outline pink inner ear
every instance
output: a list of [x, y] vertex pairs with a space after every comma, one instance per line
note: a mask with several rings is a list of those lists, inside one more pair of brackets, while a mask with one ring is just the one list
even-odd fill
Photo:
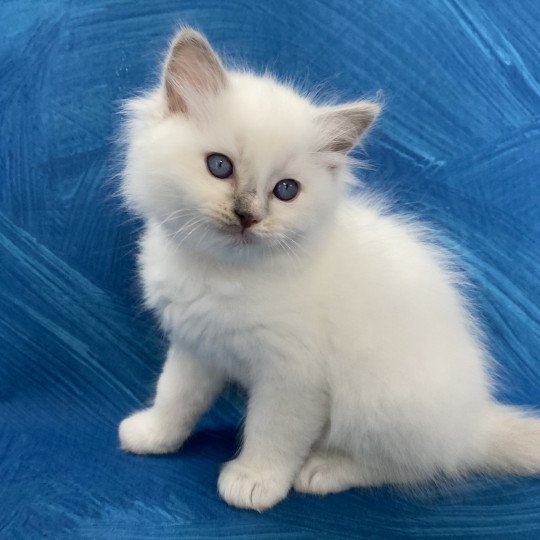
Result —
[[193, 106], [199, 101], [216, 94], [226, 86], [226, 75], [221, 63], [206, 40], [198, 33], [191, 31], [182, 31], [172, 46], [166, 66], [165, 73], [165, 83], [169, 108], [172, 113], [188, 113]]
[[167, 99], [169, 111], [172, 113], [187, 113], [187, 107], [179, 92], [175, 89], [174, 84], [168, 77], [166, 83]]
[[341, 153], [348, 153], [358, 142], [362, 135], [369, 127], [377, 117], [380, 111], [380, 107], [377, 103], [365, 101], [358, 102], [330, 107], [325, 108], [318, 118], [326, 132], [327, 137], [322, 150]]

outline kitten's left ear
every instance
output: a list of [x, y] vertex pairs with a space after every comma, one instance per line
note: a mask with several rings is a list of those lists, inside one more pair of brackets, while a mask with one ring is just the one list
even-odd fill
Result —
[[317, 120], [323, 127], [323, 138], [321, 150], [338, 152], [346, 154], [358, 143], [363, 134], [375, 120], [381, 111], [381, 107], [378, 103], [367, 101], [360, 101], [341, 105], [321, 108]]
[[183, 28], [175, 36], [170, 47], [164, 70], [164, 80], [168, 107], [170, 112], [187, 114], [195, 112], [197, 108], [204, 106], [204, 102], [224, 89], [228, 83], [226, 73], [219, 59], [204, 36], [195, 30], [188, 28]]

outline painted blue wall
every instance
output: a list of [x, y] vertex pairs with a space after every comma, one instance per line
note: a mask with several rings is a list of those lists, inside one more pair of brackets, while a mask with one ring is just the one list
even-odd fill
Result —
[[303, 86], [350, 99], [383, 90], [387, 110], [366, 146], [373, 168], [362, 175], [370, 185], [387, 193], [399, 208], [412, 211], [439, 227], [441, 242], [457, 251], [476, 286], [474, 298], [491, 340], [493, 353], [501, 367], [501, 399], [540, 406], [540, 305], [539, 269], [540, 67], [539, 54], [540, 3], [536, 0], [491, 1], [413, 0], [250, 1], [186, 0], [145, 2], [121, 1], [4, 1], [0, 6], [0, 532], [2, 538], [64, 537], [185, 538], [317, 537], [468, 536], [538, 538], [540, 534], [540, 481], [529, 479], [473, 479], [460, 486], [415, 497], [389, 489], [357, 490], [323, 499], [296, 495], [263, 516], [231, 509], [218, 499], [215, 486], [219, 465], [234, 453], [242, 408], [232, 391], [217, 404], [179, 455], [142, 459], [119, 452], [115, 428], [122, 417], [149, 398], [165, 345], [150, 315], [141, 310], [133, 263], [138, 224], [122, 211], [114, 197], [117, 154], [113, 142], [118, 126], [118, 104], [157, 80], [157, 65], [178, 20], [201, 27], [220, 51], [259, 70], [268, 67], [280, 76], [295, 78]]

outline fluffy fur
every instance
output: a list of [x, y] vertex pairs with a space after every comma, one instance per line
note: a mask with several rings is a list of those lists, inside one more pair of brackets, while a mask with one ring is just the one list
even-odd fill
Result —
[[[486, 355], [479, 332], [458, 287], [459, 278], [443, 251], [428, 241], [426, 233], [411, 221], [388, 214], [378, 202], [346, 194], [351, 182], [347, 154], [378, 114], [378, 104], [363, 101], [334, 107], [320, 107], [269, 77], [225, 70], [205, 38], [186, 28], [176, 35], [165, 63], [161, 87], [128, 104], [127, 155], [122, 191], [130, 207], [145, 219], [139, 262], [146, 304], [157, 313], [171, 343], [152, 406], [125, 419], [120, 426], [121, 448], [138, 454], [174, 452], [179, 449], [204, 411], [208, 409], [227, 380], [235, 380], [248, 390], [249, 399], [243, 446], [238, 456], [223, 467], [218, 484], [223, 499], [238, 507], [265, 510], [284, 498], [292, 486], [300, 492], [323, 494], [360, 486], [413, 483], [443, 477], [455, 477], [474, 471], [537, 474], [540, 470], [540, 421], [518, 410], [498, 404], [491, 397]], [[208, 173], [205, 157], [214, 151], [228, 156], [234, 162], [234, 175], [224, 181]], [[272, 195], [273, 186], [284, 177], [298, 180], [301, 193], [287, 203]], [[239, 205], [258, 222], [243, 231], [235, 211]]]

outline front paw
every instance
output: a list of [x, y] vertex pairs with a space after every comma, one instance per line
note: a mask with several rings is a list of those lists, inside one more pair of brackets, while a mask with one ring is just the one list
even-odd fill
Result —
[[226, 463], [220, 474], [218, 482], [218, 489], [221, 496], [226, 502], [235, 507], [255, 510], [260, 512], [270, 508], [286, 497], [292, 483], [277, 472], [270, 469], [264, 469], [244, 464], [237, 459]]
[[137, 454], [163, 454], [172, 453], [178, 450], [188, 435], [181, 431], [176, 424], [171, 424], [171, 420], [161, 414], [153, 408], [149, 408], [132, 415], [122, 421], [119, 427], [119, 436], [121, 448], [126, 451]]

